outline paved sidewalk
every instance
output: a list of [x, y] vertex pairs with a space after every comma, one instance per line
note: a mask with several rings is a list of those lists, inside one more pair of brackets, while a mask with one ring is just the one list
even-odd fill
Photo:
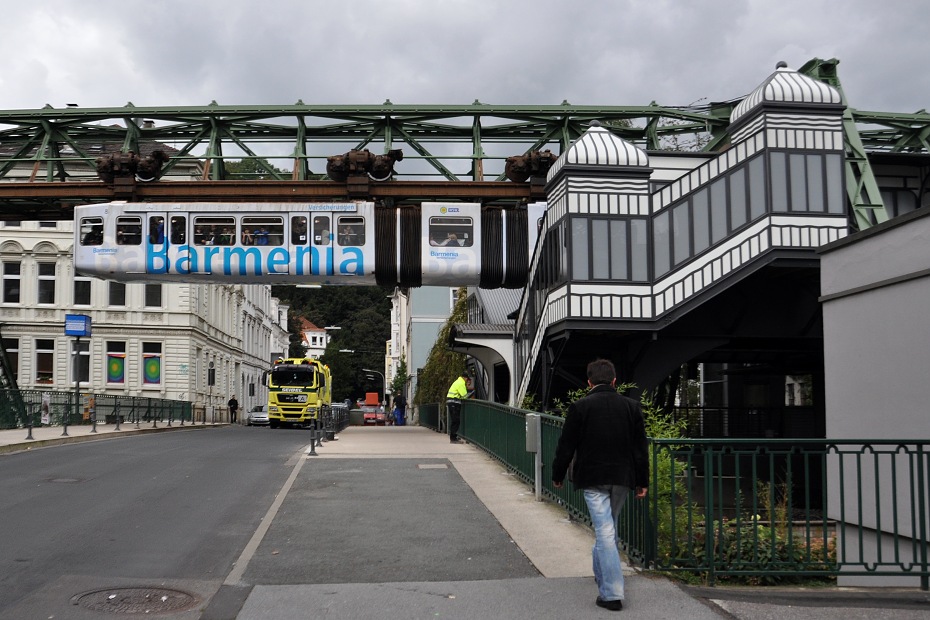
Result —
[[[448, 462], [540, 574], [536, 577], [455, 581], [266, 585], [242, 586], [241, 577], [249, 569], [247, 551], [226, 581], [232, 598], [227, 609], [221, 596], [214, 597], [201, 619], [226, 618], [266, 620], [326, 617], [331, 619], [402, 618], [498, 618], [515, 619], [611, 617], [612, 613], [593, 606], [596, 590], [591, 571], [591, 530], [567, 518], [565, 511], [548, 502], [536, 502], [532, 488], [510, 474], [498, 463], [470, 444], [450, 444], [445, 436], [423, 428], [409, 427], [350, 427], [315, 451], [316, 455], [301, 455], [305, 466], [293, 475], [312, 475], [315, 461], [336, 460], [421, 459], [427, 468], [439, 460]], [[844, 620], [930, 618], [930, 594], [913, 589], [857, 588], [701, 588], [682, 586], [670, 579], [626, 567], [627, 601], [621, 616], [626, 618], [794, 620], [817, 618]], [[152, 432], [219, 429], [225, 425], [142, 425], [137, 429], [134, 424], [123, 424], [118, 432], [113, 425], [99, 425], [93, 434], [90, 426], [69, 426], [65, 437], [61, 427], [34, 428], [28, 441], [26, 429], [0, 431], [0, 453]], [[369, 510], [365, 494], [357, 494], [358, 510]]]

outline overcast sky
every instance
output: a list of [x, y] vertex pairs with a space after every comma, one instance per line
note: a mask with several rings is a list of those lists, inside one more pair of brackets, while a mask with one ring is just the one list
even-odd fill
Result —
[[397, 104], [470, 104], [476, 99], [492, 105], [558, 104], [565, 100], [576, 105], [676, 105], [734, 99], [749, 93], [771, 73], [780, 59], [795, 69], [814, 57], [840, 59], [839, 74], [850, 105], [861, 110], [911, 112], [930, 107], [930, 37], [927, 32], [930, 2], [897, 0], [614, 0], [354, 0], [350, 1], [132, 0], [39, 0], [4, 4], [0, 32], [0, 110], [30, 109], [74, 103], [84, 107], [156, 106], [274, 104], [380, 104], [388, 99]]

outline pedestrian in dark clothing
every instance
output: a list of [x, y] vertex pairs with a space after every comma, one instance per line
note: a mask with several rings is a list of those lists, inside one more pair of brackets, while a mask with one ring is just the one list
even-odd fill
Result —
[[616, 373], [611, 361], [598, 359], [587, 366], [589, 394], [569, 406], [552, 466], [553, 486], [561, 489], [566, 472], [575, 488], [582, 488], [595, 533], [595, 543], [592, 551], [594, 575], [598, 585], [597, 605], [612, 611], [621, 611], [624, 597], [624, 582], [618, 546], [617, 521], [621, 509], [631, 489], [635, 489], [635, 498], [645, 498], [648, 484], [648, 452], [641, 403], [616, 393]]
[[407, 402], [405, 397], [403, 394], [399, 394], [394, 401], [396, 425], [401, 426], [406, 425], [406, 408]]
[[228, 405], [231, 423], [237, 423], [237, 415], [239, 404], [234, 394], [228, 402]]

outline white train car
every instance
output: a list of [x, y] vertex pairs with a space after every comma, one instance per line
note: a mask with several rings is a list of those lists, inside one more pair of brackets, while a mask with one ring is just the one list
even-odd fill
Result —
[[513, 210], [487, 209], [476, 203], [433, 203], [387, 208], [368, 202], [319, 203], [110, 203], [75, 207], [75, 263], [78, 273], [121, 281], [198, 281], [277, 284], [374, 284], [405, 287], [427, 285], [502, 287], [519, 288], [525, 284], [529, 256], [538, 233], [537, 221], [545, 205]]

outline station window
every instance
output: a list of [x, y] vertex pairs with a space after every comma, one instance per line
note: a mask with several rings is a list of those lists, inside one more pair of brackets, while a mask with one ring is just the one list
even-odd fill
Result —
[[338, 217], [337, 230], [339, 244], [343, 246], [364, 246], [366, 241], [365, 228], [365, 221], [363, 217], [355, 216]]
[[434, 216], [429, 218], [429, 242], [431, 246], [450, 246], [469, 247], [473, 245], [473, 220], [469, 217], [454, 217]]
[[243, 237], [249, 231], [254, 241], [254, 245], [259, 246], [279, 246], [283, 245], [284, 239], [284, 221], [282, 217], [276, 216], [248, 216], [242, 218]]

